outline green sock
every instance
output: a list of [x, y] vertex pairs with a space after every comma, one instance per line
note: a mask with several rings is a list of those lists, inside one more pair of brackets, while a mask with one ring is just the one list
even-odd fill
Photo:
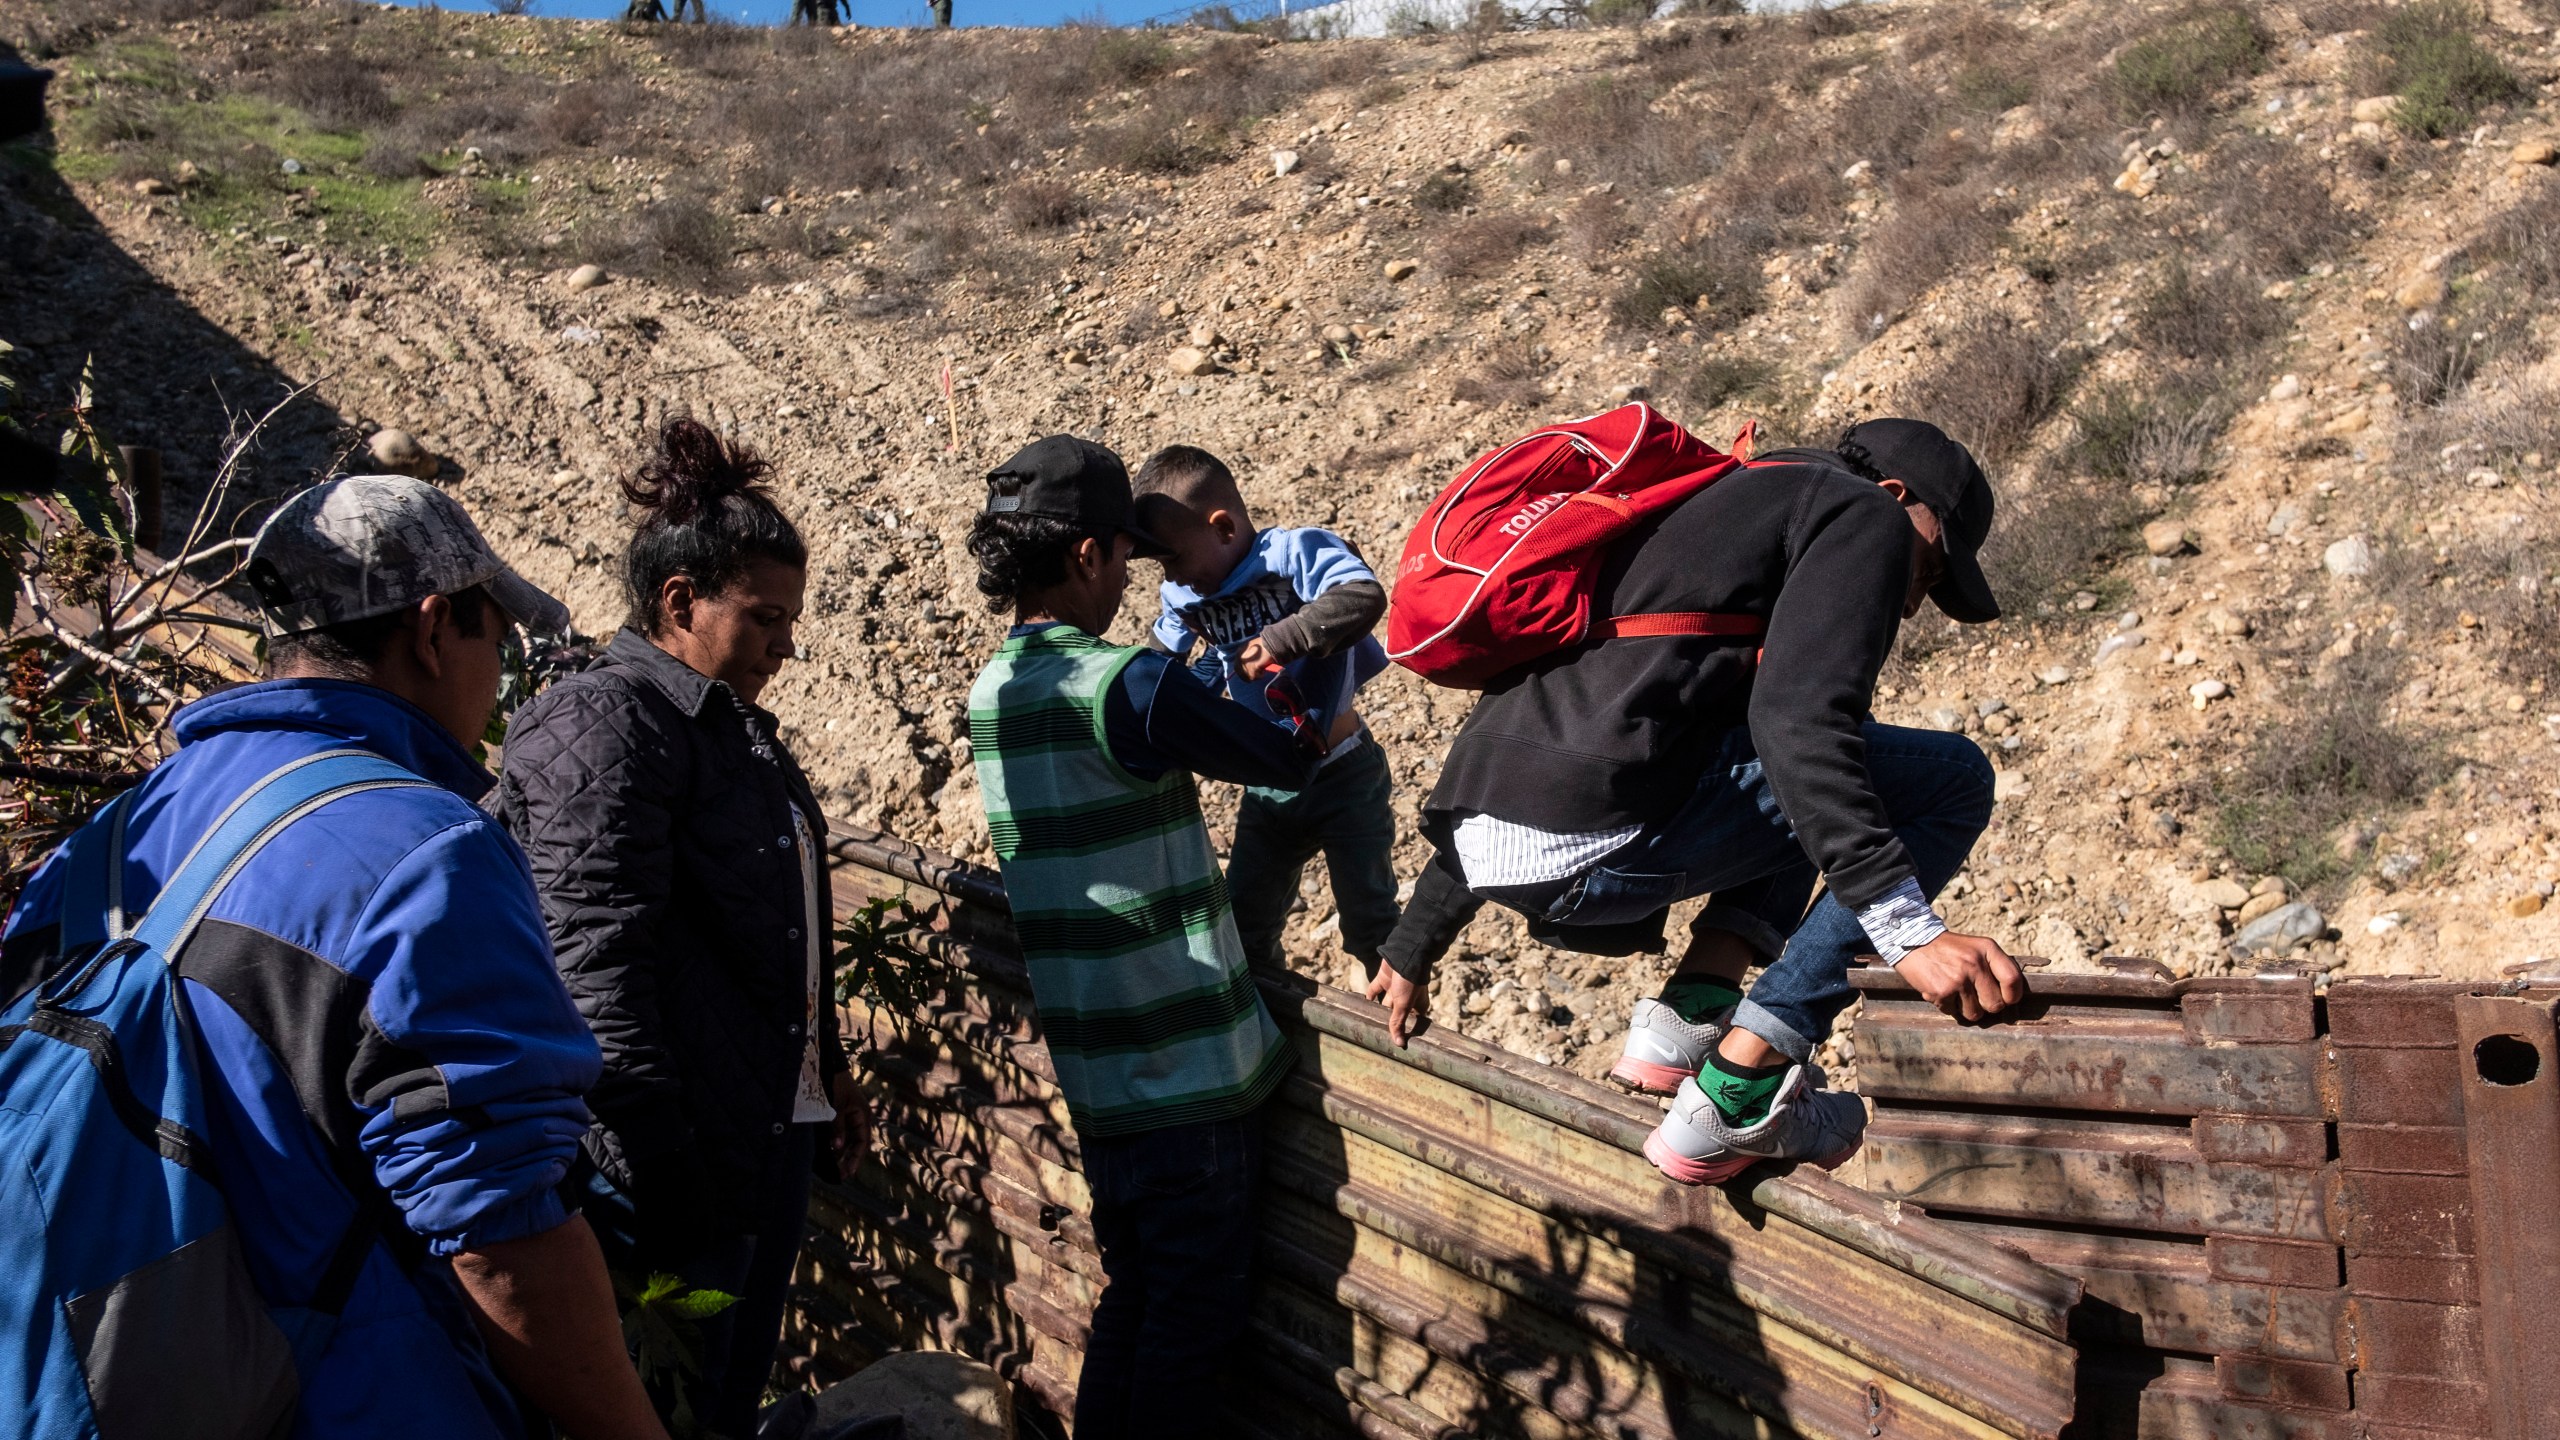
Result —
[[1707, 1065], [1696, 1075], [1697, 1083], [1729, 1126], [1746, 1127], [1765, 1119], [1790, 1063], [1783, 1061], [1767, 1067], [1741, 1066], [1716, 1053], [1709, 1056]]
[[1742, 998], [1741, 988], [1736, 981], [1707, 973], [1676, 975], [1665, 984], [1657, 998], [1685, 1022], [1698, 1024], [1732, 1009]]

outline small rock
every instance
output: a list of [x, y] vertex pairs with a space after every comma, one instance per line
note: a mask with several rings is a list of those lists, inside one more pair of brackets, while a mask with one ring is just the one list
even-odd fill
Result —
[[2268, 521], [2267, 532], [2271, 537], [2280, 537], [2298, 528], [2306, 517], [2301, 505], [2288, 501], [2278, 505]]
[[1569, 158], [1558, 158], [1553, 163], [1552, 169], [1554, 174], [1560, 178], [1569, 178], [1574, 172], [1573, 161]]
[[2323, 427], [2324, 434], [2341, 437], [2361, 433], [2371, 425], [2371, 412], [2367, 406], [2357, 405], [2349, 408], [2326, 423]]
[[2220, 910], [2237, 911], [2246, 905], [2250, 897], [2248, 890], [2236, 881], [2221, 876], [2199, 883], [2197, 892]]
[[1384, 268], [1385, 278], [1390, 282], [1400, 282], [1410, 278], [1419, 272], [1419, 263], [1411, 259], [1398, 259], [1387, 263]]
[[2141, 534], [2146, 549], [2153, 556], [2174, 556], [2193, 548], [2191, 536], [2182, 522], [2170, 518], [2151, 522], [2143, 526]]
[[299, 175], [305, 173], [305, 167], [302, 162], [295, 158], [288, 157], [282, 160], [280, 168], [283, 173], [289, 175]]
[[2156, 192], [2161, 174], [2160, 167], [2137, 160], [2118, 176], [2113, 183], [2113, 189], [2137, 198], [2147, 198]]
[[2243, 929], [2264, 916], [2289, 903], [2289, 896], [2279, 893], [2254, 895], [2240, 909], [2235, 918], [2235, 924]]
[[2500, 488], [2503, 484], [2503, 478], [2495, 469], [2487, 467], [2476, 467], [2465, 474], [2465, 483], [2475, 488], [2490, 489]]
[[2286, 897], [2290, 896], [2290, 883], [2281, 875], [2269, 875], [2261, 878], [2250, 887], [2250, 893], [2253, 899], [2271, 894]]
[[2509, 901], [2505, 908], [2509, 915], [2516, 918], [2526, 918], [2540, 913], [2545, 906], [2545, 898], [2540, 894], [2528, 891]]
[[2401, 927], [2405, 924], [2405, 916], [2399, 911], [2385, 911], [2372, 916], [2366, 923], [2365, 928], [2368, 935], [2381, 936]]
[[144, 197], [163, 196], [175, 193], [175, 189], [167, 182], [154, 177], [147, 177], [134, 183], [133, 189], [136, 194]]
[[2243, 638], [2253, 634], [2253, 622], [2225, 608], [2218, 606], [2208, 610], [2204, 618], [2205, 627], [2216, 635]]
[[2116, 628], [2120, 631], [2132, 631], [2141, 624], [2141, 615], [2135, 611], [2125, 611], [2117, 617]]
[[1155, 310], [1160, 319], [1169, 320], [1177, 318], [1182, 314], [1183, 308], [1179, 300], [1169, 299], [1159, 303]]
[[1977, 704], [1976, 713], [1985, 719], [2010, 709], [2009, 704], [2004, 698], [1986, 698]]
[[2356, 101], [2351, 110], [2351, 118], [2354, 122], [2380, 125], [2392, 119], [2400, 103], [2400, 97], [2393, 95], [2367, 97]]
[[196, 162], [189, 160], [181, 160], [174, 171], [177, 184], [184, 186], [195, 184], [201, 179], [203, 172]]
[[1192, 326], [1189, 330], [1186, 338], [1189, 346], [1206, 351], [1215, 347], [1222, 337], [1214, 324], [1204, 320]]
[[610, 277], [601, 265], [590, 263], [579, 266], [570, 273], [565, 282], [566, 288], [573, 292], [582, 292], [608, 283]]
[[2517, 144], [2511, 152], [2511, 160], [2514, 164], [2549, 167], [2560, 164], [2560, 146], [2548, 140], [2527, 140]]
[[1650, 395], [1649, 387], [1640, 383], [1630, 382], [1612, 386], [1609, 392], [1612, 403], [1620, 404], [1647, 399]]
[[2054, 665], [2039, 671], [2036, 677], [2041, 684], [2048, 686], [2058, 686], [2068, 682], [2072, 677], [2072, 671], [2065, 665]]
[[397, 428], [386, 428], [375, 433], [368, 441], [368, 454], [381, 473], [403, 475], [423, 479], [433, 478], [439, 469], [437, 459], [408, 432]]
[[913, 1351], [889, 1354], [817, 1394], [807, 1434], [813, 1440], [854, 1432], [859, 1422], [897, 1416], [904, 1424], [891, 1432], [916, 1440], [1012, 1440], [1017, 1432], [1011, 1385], [993, 1368], [949, 1351]]
[[2334, 852], [2343, 863], [2354, 864], [2379, 836], [2373, 826], [2365, 824], [2352, 824], [2341, 830], [2334, 843]]
[[2323, 567], [2329, 574], [2342, 578], [2361, 578], [2369, 575], [2373, 569], [2374, 557], [2369, 541], [2361, 534], [2335, 541], [2325, 549], [2323, 555]]
[[1091, 357], [1085, 350], [1078, 348], [1069, 348], [1060, 353], [1059, 358], [1061, 364], [1071, 368], [1085, 367], [1091, 363]]
[[1328, 344], [1339, 346], [1347, 346], [1354, 342], [1355, 336], [1351, 328], [1338, 323], [1326, 325], [1321, 332], [1321, 338]]
[[2379, 862], [2376, 871], [2377, 877], [2388, 886], [2396, 886], [2406, 883], [2424, 866], [2421, 857], [2409, 852], [2395, 852]]
[[1214, 360], [1202, 349], [1190, 345], [1174, 349], [1168, 358], [1168, 367], [1174, 374], [1187, 377], [1198, 377], [1213, 374], [1217, 368]]
[[2288, 373], [2279, 379], [2268, 391], [2267, 400], [2274, 402], [2283, 402], [2298, 398], [2303, 392], [2304, 386], [2298, 375]]
[[2082, 590], [2074, 593], [2069, 602], [2071, 610], [2084, 613], [2094, 610], [2099, 598], [2094, 592]]
[[2286, 954], [2301, 945], [2321, 937], [2327, 930], [2326, 920], [2317, 909], [2307, 903], [2296, 902], [2283, 905], [2241, 929], [2231, 940], [2230, 949], [2235, 956], [2245, 959], [2264, 958]]
[[2394, 301], [2403, 311], [2431, 310], [2443, 304], [2449, 295], [2448, 285], [2441, 275], [2425, 274], [2404, 283], [2394, 294]]
[[2093, 664], [2102, 665], [2114, 657], [2128, 652], [2145, 644], [2146, 636], [2138, 630], [2119, 632], [2109, 636], [2100, 644], [2093, 658]]
[[1843, 182], [1855, 185], [1870, 183], [1874, 168], [1870, 160], [1860, 160], [1850, 165], [1843, 170], [1840, 177]]
[[1966, 727], [1966, 717], [1961, 711], [1948, 707], [1939, 707], [1928, 711], [1924, 717], [1931, 728], [1948, 733], [1961, 733]]
[[1287, 176], [1299, 167], [1301, 159], [1299, 152], [1294, 150], [1281, 149], [1270, 152], [1270, 158], [1275, 178]]
[[2154, 811], [2150, 818], [2150, 824], [2154, 832], [2164, 841], [2174, 840], [2181, 832], [2183, 828], [2182, 823], [2172, 814], [2166, 811]]
[[2214, 701], [2224, 698], [2230, 693], [2227, 683], [2217, 679], [2208, 679], [2191, 684], [2188, 689], [2194, 709], [2203, 710]]

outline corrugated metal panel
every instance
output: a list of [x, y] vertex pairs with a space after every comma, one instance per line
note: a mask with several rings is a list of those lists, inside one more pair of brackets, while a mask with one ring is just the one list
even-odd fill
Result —
[[[2083, 1375], [2071, 1336], [2078, 1281], [1812, 1171], [1701, 1191], [1669, 1184], [1636, 1151], [1655, 1109], [1562, 1072], [1437, 1031], [1400, 1053], [1386, 1046], [1377, 1010], [1346, 993], [1275, 975], [1265, 992], [1301, 1057], [1271, 1116], [1272, 1171], [1248, 1385], [1238, 1395], [1233, 1433], [1396, 1437], [2057, 1436], [2072, 1420]], [[795, 1330], [800, 1363], [827, 1377], [888, 1349], [930, 1345], [973, 1352], [1015, 1376], [1033, 1401], [1066, 1412], [1098, 1276], [1074, 1136], [1056, 1099], [993, 878], [884, 836], [837, 837], [839, 908], [900, 892], [936, 917], [932, 1000], [913, 1016], [849, 1007], [888, 1118], [877, 1163], [821, 1195]]]

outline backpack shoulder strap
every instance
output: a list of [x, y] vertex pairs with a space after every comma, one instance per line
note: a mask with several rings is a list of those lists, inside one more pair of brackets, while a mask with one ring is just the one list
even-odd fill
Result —
[[122, 904], [124, 837], [134, 791], [127, 790], [108, 803], [100, 813], [73, 835], [67, 846], [58, 954], [68, 957], [84, 948], [124, 939], [128, 923]]
[[[174, 963], [207, 911], [249, 859], [296, 820], [331, 801], [361, 791], [390, 788], [433, 788], [432, 783], [389, 761], [365, 751], [344, 749], [320, 752], [277, 769], [252, 786], [222, 814], [166, 882], [147, 913], [133, 928], [131, 937]], [[121, 870], [120, 853], [112, 861]]]

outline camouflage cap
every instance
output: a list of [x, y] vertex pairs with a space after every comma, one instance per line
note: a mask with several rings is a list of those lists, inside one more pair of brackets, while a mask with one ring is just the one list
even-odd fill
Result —
[[262, 526], [252, 546], [246, 578], [258, 597], [267, 635], [274, 638], [403, 610], [435, 595], [449, 595], [480, 586], [516, 622], [535, 632], [564, 633], [571, 618], [563, 603], [523, 579], [494, 553], [461, 503], [431, 484], [398, 475], [364, 475], [331, 480], [294, 495]]

